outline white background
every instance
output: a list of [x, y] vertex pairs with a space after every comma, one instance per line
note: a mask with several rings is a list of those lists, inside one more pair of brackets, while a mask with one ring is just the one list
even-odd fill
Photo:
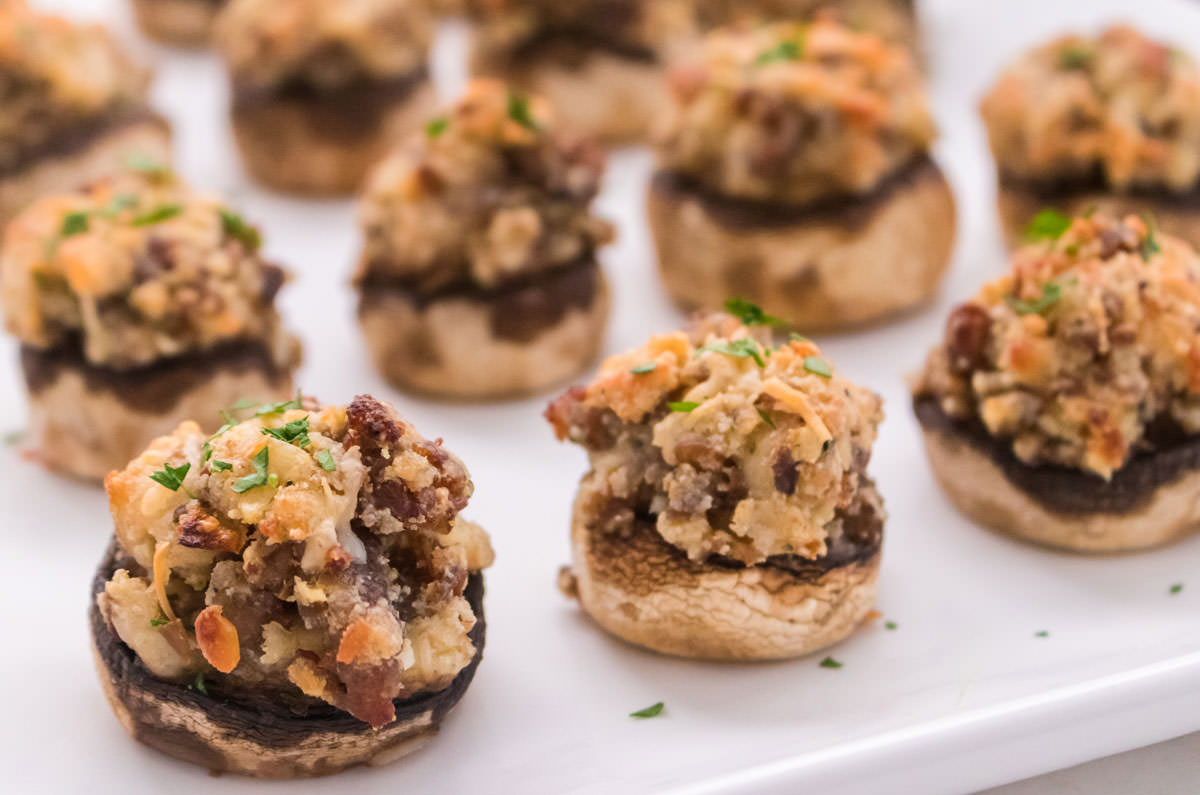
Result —
[[[992, 172], [976, 111], [979, 96], [1004, 61], [1052, 32], [1129, 17], [1183, 47], [1200, 40], [1200, 5], [1178, 0], [1005, 0], [925, 3], [925, 31], [935, 106], [944, 134], [937, 153], [959, 196], [961, 245], [938, 305], [890, 327], [824, 341], [841, 370], [884, 394], [889, 412], [872, 466], [890, 510], [879, 610], [900, 629], [866, 628], [832, 651], [845, 668], [818, 668], [819, 656], [782, 664], [721, 666], [665, 659], [621, 645], [592, 626], [554, 590], [555, 571], [567, 558], [567, 519], [575, 482], [586, 466], [581, 451], [556, 444], [539, 413], [548, 398], [479, 407], [442, 406], [394, 392], [370, 371], [355, 324], [349, 278], [358, 244], [352, 203], [293, 201], [255, 190], [238, 169], [225, 124], [226, 88], [213, 57], [135, 45], [159, 70], [153, 99], [175, 122], [180, 170], [197, 185], [226, 192], [265, 232], [267, 252], [298, 275], [281, 299], [288, 323], [306, 339], [304, 389], [332, 403], [366, 391], [393, 400], [424, 434], [442, 437], [469, 465], [478, 488], [467, 513], [491, 530], [499, 558], [488, 576], [488, 645], [474, 685], [430, 749], [390, 769], [354, 771], [324, 782], [265, 784], [223, 777], [167, 759], [128, 740], [108, 709], [92, 672], [85, 618], [91, 574], [112, 529], [101, 492], [43, 472], [10, 447], [0, 451], [0, 502], [6, 553], [0, 560], [0, 791], [149, 793], [317, 792], [349, 787], [360, 793], [421, 792], [694, 791], [951, 792], [992, 786], [1200, 729], [1200, 539], [1134, 557], [1078, 558], [1030, 548], [975, 528], [953, 513], [931, 480], [908, 407], [904, 376], [919, 366], [949, 307], [1004, 267], [993, 211]], [[615, 286], [616, 307], [606, 350], [621, 350], [682, 322], [658, 287], [641, 210], [649, 153], [633, 150], [616, 154], [598, 209], [619, 224], [622, 240], [603, 256]], [[15, 430], [23, 423], [24, 403], [14, 344], [0, 345], [0, 417]], [[124, 4], [114, 0], [60, 0], [45, 4], [108, 20], [135, 41]], [[462, 81], [461, 29], [443, 36], [435, 70], [448, 95]], [[636, 723], [626, 714], [660, 700], [668, 704], [663, 718]], [[1176, 581], [1188, 586], [1176, 597], [1167, 592]]]

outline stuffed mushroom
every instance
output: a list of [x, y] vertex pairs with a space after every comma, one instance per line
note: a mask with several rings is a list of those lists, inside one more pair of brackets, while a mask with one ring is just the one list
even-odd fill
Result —
[[943, 343], [934, 349], [915, 385], [915, 407], [935, 476], [953, 503], [979, 524], [1037, 543], [1080, 552], [1121, 552], [1159, 545], [1195, 531], [1200, 522], [1200, 325], [1200, 256], [1185, 242], [1159, 232], [1143, 218], [1096, 215], [1063, 220], [1040, 241], [1014, 253], [1011, 273], [989, 284], [950, 314]]
[[840, 641], [865, 619], [874, 604], [885, 516], [880, 496], [866, 471], [882, 412], [879, 396], [840, 377], [813, 342], [797, 337], [775, 348], [762, 328], [749, 328], [727, 314], [698, 319], [688, 331], [655, 336], [640, 348], [609, 358], [589, 386], [573, 388], [553, 403], [546, 414], [558, 437], [584, 446], [592, 463], [577, 492], [571, 527], [573, 563], [562, 575], [562, 586], [600, 626], [628, 642], [670, 655], [713, 660], [761, 660], [799, 656]]
[[855, 32], [823, 15], [812, 23], [780, 23], [713, 33], [700, 63], [680, 68], [673, 81], [676, 103], [663, 138], [649, 196], [649, 214], [662, 276], [670, 295], [683, 307], [717, 309], [728, 295], [743, 295], [806, 330], [840, 329], [877, 321], [923, 303], [934, 294], [950, 259], [955, 231], [955, 205], [948, 184], [928, 152], [935, 134], [921, 75], [907, 50], [872, 35]]
[[23, 0], [0, 3], [0, 76], [5, 86], [5, 98], [0, 110], [0, 224], [6, 223], [18, 212], [41, 195], [71, 190], [83, 184], [125, 169], [131, 163], [168, 161], [171, 134], [167, 123], [146, 105], [150, 74], [123, 54], [102, 26], [74, 23], [62, 17], [35, 11]]
[[434, 30], [432, 16], [424, 0], [365, 0], [349, 3], [320, 0], [231, 0], [218, 23], [217, 44], [229, 68], [232, 86], [232, 114], [235, 137], [248, 171], [266, 186], [289, 193], [325, 195], [351, 194], [360, 188], [365, 174], [397, 137], [417, 128], [435, 107], [435, 97], [426, 62]]
[[1190, 55], [1153, 40], [1129, 26], [1115, 26], [1096, 36], [1066, 35], [1030, 51], [1005, 70], [982, 102], [982, 112], [999, 176], [998, 207], [1009, 247], [1021, 246], [1035, 214], [1048, 207], [1070, 216], [1094, 210], [1114, 215], [1152, 213], [1162, 230], [1200, 247], [1200, 69]]
[[530, 394], [573, 377], [596, 357], [603, 340], [609, 305], [608, 287], [595, 253], [612, 238], [612, 227], [589, 211], [604, 170], [604, 153], [586, 140], [558, 131], [547, 102], [490, 80], [476, 80], [455, 106], [396, 149], [372, 174], [361, 209], [365, 243], [356, 279], [360, 292], [359, 317], [374, 362], [387, 379], [398, 387], [459, 399], [488, 399]]
[[90, 623], [98, 671], [106, 695], [122, 724], [135, 738], [164, 753], [216, 770], [270, 778], [326, 775], [360, 763], [383, 764], [409, 753], [431, 737], [468, 687], [483, 653], [482, 570], [493, 561], [488, 534], [460, 516], [474, 489], [463, 463], [437, 443], [424, 439], [389, 406], [362, 395], [346, 406], [321, 406], [309, 398], [259, 407], [253, 417], [209, 434], [187, 421], [106, 480], [116, 537], [96, 575]]
[[41, 461], [53, 469], [94, 481], [123, 466], [157, 436], [193, 416], [215, 429], [219, 411], [246, 397], [284, 399], [293, 393], [292, 374], [300, 357], [299, 342], [283, 330], [273, 299], [286, 278], [283, 270], [262, 258], [258, 231], [220, 201], [196, 194], [177, 182], [169, 170], [150, 174], [133, 174], [99, 182], [80, 192], [46, 197], [33, 204], [9, 225], [0, 254], [0, 293], [8, 330], [18, 339], [31, 413], [30, 437]]

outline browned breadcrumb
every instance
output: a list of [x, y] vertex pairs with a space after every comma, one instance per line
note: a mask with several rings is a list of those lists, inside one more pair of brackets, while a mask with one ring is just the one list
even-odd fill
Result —
[[[393, 700], [446, 687], [476, 652], [468, 634], [477, 619], [463, 594], [469, 574], [491, 565], [492, 553], [487, 533], [459, 515], [474, 490], [466, 469], [455, 456], [419, 435], [387, 405], [362, 395], [347, 406], [320, 407], [313, 401], [260, 410], [257, 415], [206, 437], [194, 423], [185, 423], [172, 435], [160, 438], [127, 468], [106, 478], [118, 542], [129, 557], [128, 568], [117, 571], [99, 598], [104, 614], [122, 639], [156, 676], [185, 681], [202, 671], [234, 697], [313, 697], [327, 702], [378, 728], [394, 720]], [[168, 466], [175, 472], [187, 465], [182, 482], [175, 490], [150, 477]], [[267, 435], [269, 429], [293, 441]]]
[[943, 343], [933, 350], [915, 387], [916, 394], [937, 397], [943, 410], [954, 419], [979, 420], [993, 436], [1010, 440], [1016, 457], [1032, 465], [1052, 464], [1090, 471], [1107, 478], [1123, 466], [1136, 451], [1153, 446], [1148, 436], [1149, 426], [1171, 426], [1175, 433], [1196, 434], [1200, 427], [1200, 257], [1185, 242], [1159, 233], [1138, 216], [1121, 219], [1098, 216], [1076, 218], [1060, 237], [1030, 245], [1014, 254], [1011, 273], [985, 285], [976, 297], [955, 309], [949, 318]]
[[8, 0], [0, 4], [0, 74], [4, 81], [4, 100], [0, 108], [0, 169], [17, 167], [27, 152], [45, 146], [63, 131], [86, 125], [101, 117], [144, 106], [150, 73], [129, 60], [102, 26], [75, 23], [60, 16], [37, 12], [23, 0]]
[[640, 348], [609, 358], [591, 385], [571, 389], [545, 412], [560, 439], [568, 439], [586, 448], [599, 492], [589, 495], [591, 514], [608, 518], [613, 530], [635, 519], [652, 517], [661, 537], [699, 561], [718, 555], [752, 565], [778, 554], [815, 559], [825, 554], [840, 536], [843, 517], [868, 500], [881, 517], [882, 511], [864, 475], [883, 410], [879, 396], [838, 376], [813, 342], [799, 337], [773, 348], [763, 333], [747, 328], [728, 315], [713, 315], [697, 321], [689, 331], [656, 336]]
[[218, 21], [217, 45], [229, 66], [235, 83], [244, 88], [273, 88], [291, 84], [304, 85], [327, 91], [362, 80], [378, 80], [408, 76], [424, 66], [432, 41], [435, 21], [425, 0], [231, 0]]
[[907, 0], [694, 0], [697, 18], [702, 28], [709, 29], [735, 23], [754, 23], [764, 20], [809, 20], [819, 13], [833, 12], [852, 29], [874, 33], [889, 41], [912, 44], [915, 37], [915, 24], [913, 4]]
[[521, 276], [577, 262], [611, 240], [612, 226], [592, 215], [589, 209], [604, 172], [604, 153], [590, 142], [558, 132], [549, 106], [539, 98], [510, 90], [500, 82], [482, 79], [471, 82], [462, 98], [444, 115], [431, 121], [426, 130], [414, 135], [374, 170], [360, 210], [366, 242], [358, 277], [395, 277], [425, 291], [468, 282], [488, 288]]
[[870, 34], [856, 33], [825, 15], [810, 24], [789, 22], [720, 31], [708, 37], [701, 62], [680, 67], [672, 77], [676, 101], [659, 148], [661, 168], [681, 174], [718, 193], [739, 198], [802, 203], [826, 197], [866, 193], [919, 156], [926, 154], [936, 134], [921, 76], [908, 50]]
[[1192, 190], [1200, 176], [1200, 72], [1192, 58], [1125, 25], [1111, 27], [1095, 37], [1076, 35], [1061, 36], [1027, 53], [1005, 70], [982, 102], [982, 112], [998, 167], [1004, 177], [1037, 182], [1056, 182], [1099, 179], [1120, 190], [1138, 187], [1163, 188], [1181, 192]]
[[76, 193], [44, 197], [18, 216], [8, 228], [1, 253], [0, 290], [8, 330], [29, 346], [42, 349], [79, 344], [89, 363], [116, 369], [134, 368], [164, 357], [207, 349], [233, 339], [265, 341], [281, 363], [293, 359], [293, 341], [282, 329], [273, 298], [287, 277], [281, 269], [261, 258], [256, 231], [219, 201], [194, 193], [166, 171], [147, 174], [132, 173], [96, 183]]

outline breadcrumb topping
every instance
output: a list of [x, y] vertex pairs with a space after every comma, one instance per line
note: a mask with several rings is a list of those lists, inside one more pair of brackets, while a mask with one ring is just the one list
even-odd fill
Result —
[[227, 61], [236, 85], [266, 89], [298, 84], [321, 90], [332, 90], [361, 80], [383, 80], [408, 76], [425, 65], [434, 32], [433, 14], [424, 0], [231, 0], [218, 21], [217, 45]]
[[677, 69], [671, 81], [676, 101], [659, 148], [661, 168], [684, 175], [712, 191], [739, 198], [804, 204], [822, 198], [868, 193], [888, 177], [927, 152], [936, 134], [919, 72], [906, 48], [888, 44], [875, 35], [854, 32], [827, 15], [819, 15], [813, 23], [780, 23], [717, 31], [707, 39], [701, 61]]
[[1080, 469], [1108, 478], [1140, 450], [1154, 448], [1157, 436], [1167, 440], [1200, 432], [1200, 257], [1185, 242], [1157, 232], [1151, 221], [1133, 216], [1122, 219], [1099, 216], [1058, 220], [1052, 215], [1040, 224], [1048, 237], [1015, 253], [1011, 273], [985, 285], [972, 300], [958, 307], [949, 318], [944, 342], [931, 353], [914, 391], [936, 397], [945, 413], [956, 419], [981, 421], [991, 435], [1011, 441], [1014, 454], [1029, 465], [1050, 464]]
[[551, 109], [543, 99], [512, 90], [496, 80], [473, 80], [460, 101], [403, 144], [372, 172], [360, 212], [366, 242], [358, 278], [385, 277], [400, 279], [425, 292], [465, 283], [489, 288], [529, 274], [570, 264], [590, 255], [613, 238], [612, 225], [593, 216], [589, 209], [604, 172], [604, 153], [588, 141], [558, 132]]
[[1101, 181], [1118, 190], [1145, 187], [1184, 192], [1193, 188], [1200, 177], [1200, 72], [1191, 56], [1149, 38], [1128, 25], [1111, 27], [1096, 36], [1066, 35], [1028, 52], [1004, 71], [982, 103], [982, 112], [998, 167], [1004, 177], [1035, 182]]
[[689, 331], [655, 336], [640, 348], [609, 358], [587, 388], [574, 388], [552, 403], [546, 414], [560, 439], [574, 442], [586, 448], [603, 505], [592, 508], [616, 526], [638, 517], [653, 517], [660, 536], [698, 561], [717, 555], [752, 565], [778, 554], [818, 559], [839, 539], [843, 519], [865, 500], [878, 501], [864, 474], [883, 412], [879, 396], [840, 377], [813, 342], [798, 336], [775, 348], [763, 329], [750, 329], [726, 314], [698, 319]]
[[865, 30], [897, 43], [910, 43], [915, 33], [914, 14], [909, 0], [839, 0], [832, 4], [825, 0], [694, 0], [698, 20], [704, 29], [710, 29], [734, 23], [751, 23], [766, 20], [807, 20], [822, 12], [829, 11], [836, 13], [837, 17], [854, 30]]
[[259, 340], [277, 353], [281, 364], [294, 358], [293, 341], [283, 330], [272, 302], [287, 276], [260, 256], [258, 231], [218, 200], [195, 194], [161, 166], [149, 164], [145, 173], [134, 172], [95, 183], [77, 193], [45, 197], [29, 207], [8, 226], [0, 256], [0, 289], [8, 330], [27, 345], [42, 349], [78, 344], [89, 363], [114, 369], [132, 369], [162, 358], [203, 350], [233, 339]]
[[133, 63], [119, 48], [103, 26], [75, 23], [61, 16], [37, 12], [23, 0], [8, 0], [0, 4], [0, 69], [5, 81], [4, 103], [0, 108], [0, 166], [16, 165], [25, 151], [44, 145], [61, 130], [88, 123], [97, 117], [127, 108], [144, 106], [150, 77], [149, 72]]
[[300, 693], [327, 702], [378, 728], [394, 720], [393, 700], [446, 687], [471, 660], [476, 650], [468, 634], [477, 620], [463, 593], [469, 574], [490, 566], [493, 556], [486, 532], [458, 516], [474, 491], [466, 469], [455, 456], [417, 434], [391, 407], [363, 395], [347, 406], [322, 407], [309, 399], [239, 410], [250, 418], [232, 421], [210, 437], [191, 421], [153, 443], [143, 455], [106, 479], [118, 542], [130, 558], [130, 568], [117, 571], [99, 598], [104, 613], [122, 639], [157, 676], [179, 679], [216, 671], [231, 692]]

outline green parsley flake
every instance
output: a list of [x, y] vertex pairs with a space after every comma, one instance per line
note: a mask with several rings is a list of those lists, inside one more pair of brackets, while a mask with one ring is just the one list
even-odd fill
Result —
[[1091, 50], [1086, 47], [1079, 45], [1069, 45], [1059, 52], [1059, 65], [1064, 70], [1077, 70], [1086, 69], [1092, 62], [1093, 54]]
[[1049, 632], [1044, 630], [1035, 633], [1035, 637], [1040, 638], [1045, 638], [1049, 637]]
[[736, 317], [746, 326], [777, 326], [787, 324], [783, 319], [767, 314], [757, 305], [744, 298], [731, 298], [725, 302], [724, 307], [726, 312]]
[[630, 370], [631, 373], [636, 375], [647, 374], [657, 369], [657, 362], [646, 362], [641, 364], [640, 364]]
[[529, 130], [536, 131], [540, 127], [533, 117], [530, 109], [528, 96], [518, 93], [510, 93], [508, 99], [508, 106], [507, 110], [509, 118]]
[[203, 671], [197, 675], [197, 676], [194, 682], [194, 688], [201, 693], [206, 696], [208, 695]]
[[14, 446], [20, 443], [24, 439], [26, 432], [22, 429], [6, 432], [3, 437], [3, 442], [5, 446]]
[[85, 212], [73, 212], [68, 214], [64, 217], [60, 232], [61, 237], [66, 238], [79, 234], [86, 233], [89, 229], [89, 213]]
[[1025, 233], [1026, 238], [1033, 241], [1042, 240], [1058, 240], [1070, 227], [1073, 221], [1070, 217], [1054, 209], [1042, 209], [1030, 222]]
[[757, 408], [757, 411], [761, 419], [770, 427], [774, 429], [776, 426], [774, 422], [764, 409], [760, 408]]
[[151, 176], [160, 177], [171, 175], [170, 167], [155, 159], [143, 153], [132, 153], [125, 158], [125, 164], [129, 169], [143, 173]]
[[702, 348], [697, 351], [697, 356], [707, 352], [714, 352], [738, 358], [752, 358], [759, 367], [766, 367], [758, 342], [750, 338], [740, 338], [724, 343], [720, 343]]
[[176, 491], [181, 487], [186, 476], [190, 469], [190, 462], [186, 462], [178, 467], [173, 467], [168, 463], [164, 463], [162, 471], [155, 472], [150, 475], [150, 479], [172, 491]]
[[150, 625], [153, 627], [159, 627], [170, 623], [169, 619], [163, 618], [155, 618], [150, 620]]
[[663, 713], [665, 706], [664, 702], [660, 701], [650, 706], [634, 712], [630, 713], [630, 717], [638, 719], [645, 719], [657, 717]]
[[831, 657], [828, 656], [822, 660], [819, 665], [823, 668], [835, 669], [839, 669], [843, 667], [844, 664]]
[[449, 125], [449, 118], [444, 116], [430, 120], [425, 127], [425, 133], [429, 139], [437, 139], [446, 131]]
[[233, 465], [229, 462], [214, 459], [210, 463], [210, 470], [213, 472], [229, 471], [233, 469]]
[[263, 428], [260, 433], [289, 444], [295, 444], [303, 448], [310, 445], [311, 441], [308, 435], [309, 429], [309, 418], [306, 416], [288, 423], [280, 428]]
[[700, 406], [700, 403], [691, 401], [668, 402], [668, 407], [672, 412], [685, 413], [690, 413]]
[[775, 63], [800, 60], [803, 54], [802, 40], [796, 39], [790, 39], [781, 42], [758, 55], [755, 62], [759, 66]]
[[261, 245], [261, 235], [258, 229], [247, 223], [239, 214], [222, 207], [219, 211], [222, 221], [223, 230], [226, 236], [232, 239], [240, 241], [250, 252], [257, 251]]
[[886, 621], [884, 625], [887, 630], [893, 631], [898, 629], [898, 624], [893, 621]]
[[808, 372], [822, 377], [828, 379], [832, 378], [832, 371], [827, 361], [821, 357], [815, 356], [807, 356], [804, 361], [804, 369]]
[[1143, 260], [1148, 261], [1157, 254], [1161, 253], [1162, 249], [1157, 236], [1157, 226], [1152, 217], [1145, 217], [1144, 221], [1147, 227], [1147, 235], [1140, 248], [1140, 253]]
[[332, 472], [336, 471], [337, 467], [332, 455], [328, 449], [322, 449], [316, 453], [315, 458], [318, 463], [325, 471]]
[[130, 209], [137, 206], [138, 202], [137, 196], [130, 194], [119, 194], [112, 199], [107, 207], [102, 212], [103, 215], [110, 218], [115, 217], [125, 210]]
[[794, 332], [789, 335], [789, 341], [806, 342], [813, 342], [809, 337]]
[[1177, 595], [1183, 591], [1184, 587], [1183, 583], [1177, 583], [1170, 586], [1169, 593], [1172, 595]]
[[260, 486], [266, 485], [268, 481], [269, 451], [269, 445], [265, 445], [253, 458], [254, 473], [240, 478], [233, 484], [232, 490], [236, 493], [243, 493]]
[[143, 227], [152, 226], [166, 221], [181, 215], [183, 211], [183, 207], [178, 204], [161, 204], [148, 212], [135, 218], [131, 221], [131, 225], [135, 227]]
[[1062, 287], [1056, 283], [1045, 283], [1041, 297], [1033, 301], [1027, 301], [1019, 299], [1012, 295], [1006, 296], [1006, 302], [1017, 314], [1022, 316], [1035, 314], [1040, 315], [1056, 304], [1061, 299]]
[[298, 410], [302, 408], [301, 403], [301, 396], [299, 392], [295, 398], [288, 401], [277, 403], [264, 405], [257, 409], [254, 416], [258, 417], [262, 417], [283, 412], [289, 410]]

